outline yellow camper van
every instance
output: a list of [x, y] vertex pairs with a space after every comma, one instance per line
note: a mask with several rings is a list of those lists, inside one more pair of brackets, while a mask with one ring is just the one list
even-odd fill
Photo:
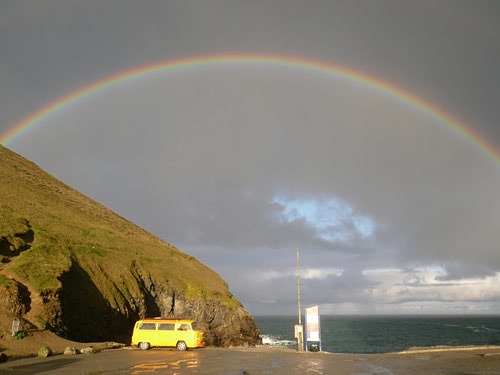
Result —
[[155, 346], [170, 347], [175, 347], [180, 350], [185, 350], [189, 348], [195, 348], [204, 347], [203, 336], [202, 331], [193, 328], [194, 320], [182, 319], [173, 319], [154, 318], [150, 319], [145, 319], [137, 321], [134, 327], [132, 338], [132, 345], [140, 347], [143, 351]]

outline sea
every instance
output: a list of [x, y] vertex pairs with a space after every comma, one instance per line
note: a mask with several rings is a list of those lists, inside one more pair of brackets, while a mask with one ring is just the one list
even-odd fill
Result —
[[[458, 316], [454, 315], [440, 316], [421, 315], [415, 316], [362, 316], [320, 316], [321, 342], [321, 350], [334, 353], [383, 353], [398, 352], [418, 347], [427, 347], [446, 346], [450, 347], [500, 345], [500, 316], [472, 315]], [[263, 345], [297, 348], [297, 341], [294, 337], [294, 327], [298, 322], [298, 317], [284, 316], [255, 316], [255, 322], [260, 331]]]

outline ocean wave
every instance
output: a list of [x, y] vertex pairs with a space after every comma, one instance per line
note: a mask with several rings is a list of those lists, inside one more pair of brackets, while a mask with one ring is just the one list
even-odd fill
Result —
[[295, 345], [296, 345], [296, 341], [283, 339], [279, 336], [269, 335], [261, 335], [262, 343], [262, 345], [274, 346], [285, 347], [291, 347]]
[[488, 327], [483, 325], [481, 326], [469, 326], [471, 325], [465, 327], [465, 328], [470, 330], [475, 333], [488, 332], [488, 333], [493, 332], [498, 332], [498, 329]]

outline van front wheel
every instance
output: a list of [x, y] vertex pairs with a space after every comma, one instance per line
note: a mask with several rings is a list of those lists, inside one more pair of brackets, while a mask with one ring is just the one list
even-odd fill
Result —
[[179, 350], [183, 351], [187, 349], [187, 346], [185, 342], [183, 341], [179, 341], [176, 346], [178, 350]]
[[139, 344], [139, 348], [143, 350], [148, 350], [150, 347], [150, 343], [148, 342], [140, 342]]

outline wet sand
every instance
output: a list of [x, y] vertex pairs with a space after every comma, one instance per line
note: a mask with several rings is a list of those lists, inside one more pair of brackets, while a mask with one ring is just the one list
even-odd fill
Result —
[[262, 347], [260, 348], [234, 348], [230, 349], [210, 348], [181, 352], [174, 349], [154, 349], [143, 351], [133, 348], [127, 348], [103, 351], [97, 354], [69, 356], [60, 355], [47, 358], [28, 358], [0, 364], [0, 374], [18, 374], [22, 375], [35, 374], [220, 374], [224, 375], [279, 374], [380, 374], [500, 374], [500, 347], [463, 348], [450, 350], [434, 349], [421, 350], [403, 353], [375, 354], [300, 353], [282, 348]]

